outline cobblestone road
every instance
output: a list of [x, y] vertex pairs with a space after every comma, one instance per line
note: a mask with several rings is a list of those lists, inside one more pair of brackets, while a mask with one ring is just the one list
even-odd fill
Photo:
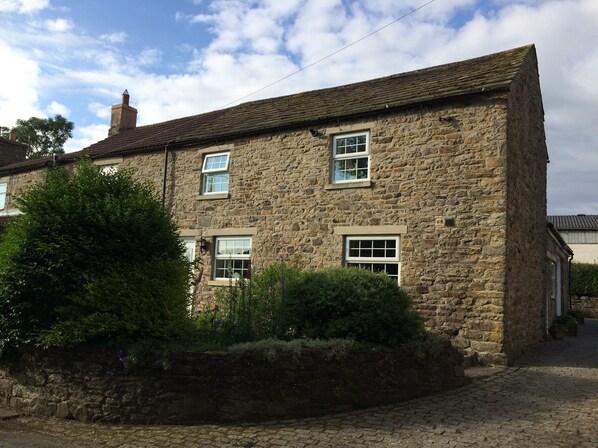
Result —
[[[237, 425], [160, 426], [114, 426], [25, 417], [0, 422], [0, 446], [75, 447], [228, 447], [235, 448], [302, 447], [531, 447], [536, 446], [598, 448], [598, 320], [588, 320], [579, 329], [579, 337], [558, 341], [547, 341], [534, 356], [518, 367], [494, 371], [492, 376], [479, 377], [469, 385], [446, 393], [389, 406], [319, 418]], [[12, 443], [20, 437], [31, 437], [32, 445]]]

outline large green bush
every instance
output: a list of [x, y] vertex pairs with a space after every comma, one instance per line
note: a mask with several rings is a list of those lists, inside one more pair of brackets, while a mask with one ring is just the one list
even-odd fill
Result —
[[304, 271], [299, 280], [289, 285], [285, 303], [286, 323], [296, 337], [321, 338], [349, 338], [359, 341], [392, 346], [420, 337], [424, 332], [422, 320], [412, 309], [410, 299], [394, 280], [382, 273], [374, 273], [364, 269], [338, 267], [317, 271]]
[[103, 173], [89, 161], [82, 161], [73, 169], [58, 168], [49, 170], [44, 179], [23, 194], [16, 204], [24, 214], [9, 224], [0, 247], [0, 349], [27, 343], [36, 343], [46, 346], [121, 338], [138, 339], [148, 337], [167, 338], [176, 334], [188, 325], [187, 313], [189, 266], [172, 219], [156, 199], [149, 186], [135, 181], [129, 172]]
[[376, 274], [363, 269], [349, 268], [334, 268], [317, 271], [305, 271], [278, 263], [260, 272], [253, 272], [250, 281], [244, 280], [221, 289], [217, 294], [217, 304], [198, 316], [198, 326], [203, 338], [214, 342], [219, 340], [223, 345], [270, 338], [287, 339], [301, 338], [322, 339], [344, 338], [362, 342], [392, 346], [421, 337], [424, 333], [422, 321], [412, 308], [410, 300], [393, 279], [383, 274]]
[[598, 297], [598, 265], [587, 263], [572, 263], [572, 273], [573, 293], [580, 296], [587, 296]]

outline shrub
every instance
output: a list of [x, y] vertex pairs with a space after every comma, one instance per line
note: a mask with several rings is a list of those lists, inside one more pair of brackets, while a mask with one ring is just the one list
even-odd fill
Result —
[[421, 337], [424, 333], [423, 320], [412, 310], [410, 299], [394, 280], [382, 273], [373, 273], [365, 269], [347, 268], [331, 268], [314, 272], [304, 271], [298, 280], [288, 285], [288, 291], [285, 295], [285, 322], [295, 337], [304, 337], [316, 339], [347, 338], [362, 342], [393, 346]]
[[235, 283], [231, 282], [228, 287], [219, 288], [215, 293], [216, 305], [207, 307], [197, 317], [198, 329], [204, 340], [214, 342], [218, 340], [225, 345], [271, 338], [285, 337], [286, 325], [284, 319], [284, 297], [286, 293], [288, 283], [294, 281], [300, 274], [300, 269], [296, 267], [290, 267], [284, 264], [275, 264], [262, 271], [251, 271], [251, 280], [241, 279]]
[[335, 268], [312, 272], [278, 263], [260, 272], [252, 272], [250, 281], [244, 279], [216, 291], [216, 305], [205, 309], [196, 319], [200, 336], [205, 341], [218, 342], [226, 346], [239, 343], [269, 339], [348, 339], [360, 342], [393, 346], [424, 336], [423, 320], [412, 310], [410, 300], [393, 279], [381, 273], [376, 274], [364, 269], [348, 268]]
[[290, 353], [294, 359], [299, 359], [304, 350], [316, 350], [325, 352], [327, 360], [340, 360], [345, 359], [350, 353], [362, 347], [353, 340], [344, 339], [317, 340], [309, 339], [295, 339], [288, 341], [277, 339], [265, 339], [254, 342], [248, 342], [236, 344], [229, 347], [228, 351], [234, 353], [252, 353], [260, 355], [261, 358], [273, 362], [277, 357], [279, 353]]
[[49, 170], [43, 180], [24, 193], [17, 203], [24, 215], [10, 223], [0, 248], [0, 349], [34, 341], [45, 346], [70, 344], [88, 341], [103, 341], [114, 338], [172, 337], [190, 324], [187, 316], [188, 286], [190, 267], [184, 256], [184, 250], [178, 238], [176, 226], [153, 194], [150, 186], [136, 182], [129, 172], [103, 173], [89, 161], [82, 161], [71, 171], [62, 168]]
[[573, 293], [579, 296], [587, 296], [598, 297], [598, 265], [587, 263], [572, 263], [572, 273]]

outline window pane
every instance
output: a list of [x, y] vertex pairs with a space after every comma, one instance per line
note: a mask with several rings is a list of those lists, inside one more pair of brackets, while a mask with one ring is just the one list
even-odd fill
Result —
[[5, 208], [6, 194], [7, 189], [7, 185], [6, 183], [2, 183], [1, 185], [0, 183], [0, 210], [4, 209]]
[[100, 169], [101, 173], [104, 174], [115, 174], [118, 170], [118, 164], [112, 164], [108, 165], [103, 165]]
[[220, 174], [204, 174], [204, 193], [224, 193], [228, 192], [229, 184], [229, 173], [222, 173]]
[[228, 154], [222, 154], [220, 155], [210, 156], [206, 156], [204, 167], [204, 171], [213, 170], [211, 171], [220, 170], [226, 170], [228, 163]]
[[238, 255], [249, 254], [250, 247], [250, 243], [249, 239], [229, 239], [223, 240], [219, 239], [218, 242], [217, 255]]
[[345, 265], [365, 268], [373, 272], [383, 272], [399, 281], [400, 263], [398, 259], [398, 237], [387, 238], [379, 237], [347, 237], [347, 248]]
[[368, 179], [368, 159], [367, 158], [353, 158], [337, 160], [334, 163], [334, 181], [341, 181], [361, 179]]
[[337, 155], [353, 154], [361, 152], [367, 152], [367, 139], [366, 134], [362, 134], [362, 135], [346, 137], [339, 137], [335, 138], [335, 145], [334, 154]]

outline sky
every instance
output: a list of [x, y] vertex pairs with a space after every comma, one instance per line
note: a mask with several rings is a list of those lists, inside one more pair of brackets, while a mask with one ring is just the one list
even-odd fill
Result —
[[67, 152], [79, 150], [108, 136], [111, 104], [119, 103], [124, 88], [131, 94], [131, 105], [139, 110], [138, 126], [214, 110], [249, 101], [345, 84], [471, 58], [530, 44], [536, 44], [545, 114], [545, 125], [550, 161], [548, 168], [548, 214], [598, 214], [598, 0], [187, 0], [0, 0], [0, 125], [10, 127], [19, 119], [63, 115], [75, 123], [74, 137], [64, 146]]

